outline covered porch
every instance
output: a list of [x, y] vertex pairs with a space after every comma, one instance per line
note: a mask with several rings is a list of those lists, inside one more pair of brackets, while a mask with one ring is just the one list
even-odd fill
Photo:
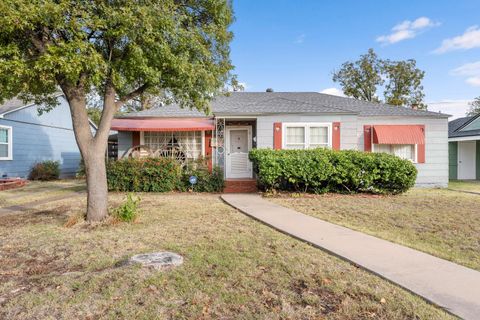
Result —
[[118, 158], [166, 157], [173, 158], [183, 165], [202, 159], [206, 160], [211, 168], [213, 164], [212, 139], [215, 129], [214, 119], [208, 118], [119, 118], [112, 120], [112, 130], [117, 130], [119, 133]]
[[208, 161], [210, 168], [217, 166], [222, 168], [228, 187], [228, 181], [235, 181], [234, 184], [244, 186], [250, 181], [255, 182], [251, 163], [248, 158], [249, 151], [256, 146], [256, 118], [221, 118], [115, 118], [112, 123], [112, 129], [119, 132], [118, 158], [163, 157], [169, 157], [174, 158], [182, 164], [186, 164], [201, 159]]

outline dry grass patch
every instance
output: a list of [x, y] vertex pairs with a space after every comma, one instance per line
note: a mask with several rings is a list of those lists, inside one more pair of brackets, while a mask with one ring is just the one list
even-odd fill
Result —
[[413, 189], [405, 194], [393, 196], [345, 195], [285, 195], [269, 199], [276, 203], [322, 219], [420, 250], [431, 254], [475, 269], [480, 270], [480, 196], [453, 191], [437, 189]]
[[[452, 317], [417, 297], [377, 277], [308, 245], [273, 230], [243, 215], [225, 204], [216, 195], [158, 194], [141, 194], [140, 215], [136, 223], [103, 224], [92, 227], [81, 221], [64, 226], [74, 215], [79, 215], [85, 200], [72, 199], [46, 205], [39, 211], [4, 217], [0, 220], [0, 250], [2, 265], [0, 272], [0, 318], [11, 319], [65, 318], [86, 319], [153, 319], [388, 319], [447, 319]], [[122, 261], [134, 254], [161, 250], [174, 251], [184, 256], [185, 262], [181, 267], [160, 272], [133, 267], [120, 267]], [[124, 194], [111, 194], [111, 202], [118, 204], [124, 198]]]
[[67, 179], [63, 180], [60, 180], [44, 182], [40, 181], [29, 181], [27, 185], [23, 187], [0, 192], [0, 207], [26, 204], [31, 202], [40, 201], [50, 197], [55, 197], [70, 193], [84, 191], [85, 189], [85, 183], [83, 180], [71, 179]]

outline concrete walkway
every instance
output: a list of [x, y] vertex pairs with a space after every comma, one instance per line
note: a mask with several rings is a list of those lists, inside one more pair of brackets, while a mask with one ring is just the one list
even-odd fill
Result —
[[312, 217], [267, 201], [257, 194], [223, 194], [222, 199], [234, 207], [248, 215], [287, 234], [310, 243], [335, 255], [352, 262], [380, 276], [385, 278], [443, 308], [449, 312], [465, 319], [480, 319], [480, 272], [453, 263], [394, 243], [371, 236]]

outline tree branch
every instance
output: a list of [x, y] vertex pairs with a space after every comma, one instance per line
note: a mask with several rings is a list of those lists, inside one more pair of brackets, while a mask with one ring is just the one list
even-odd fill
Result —
[[119, 99], [116, 103], [117, 109], [127, 102], [139, 96], [144, 93], [147, 89], [148, 88], [148, 84], [146, 83], [144, 84], [128, 94]]
[[115, 89], [110, 78], [105, 85], [104, 97], [102, 114], [100, 120], [96, 134], [94, 140], [101, 142], [107, 140], [111, 125], [111, 122], [115, 114], [118, 109], [115, 99], [116, 94]]
[[88, 146], [93, 138], [89, 123], [89, 119], [87, 114], [86, 107], [85, 95], [82, 89], [77, 88], [61, 78], [56, 78], [69, 103], [72, 119], [73, 126], [75, 134], [75, 137], [81, 153], [84, 158], [88, 150]]

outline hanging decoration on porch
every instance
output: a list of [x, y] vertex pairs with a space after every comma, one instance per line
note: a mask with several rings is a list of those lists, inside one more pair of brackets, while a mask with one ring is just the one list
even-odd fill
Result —
[[224, 145], [225, 129], [225, 119], [223, 118], [215, 118], [215, 146], [216, 144], [215, 151], [215, 164], [219, 166], [223, 166]]

